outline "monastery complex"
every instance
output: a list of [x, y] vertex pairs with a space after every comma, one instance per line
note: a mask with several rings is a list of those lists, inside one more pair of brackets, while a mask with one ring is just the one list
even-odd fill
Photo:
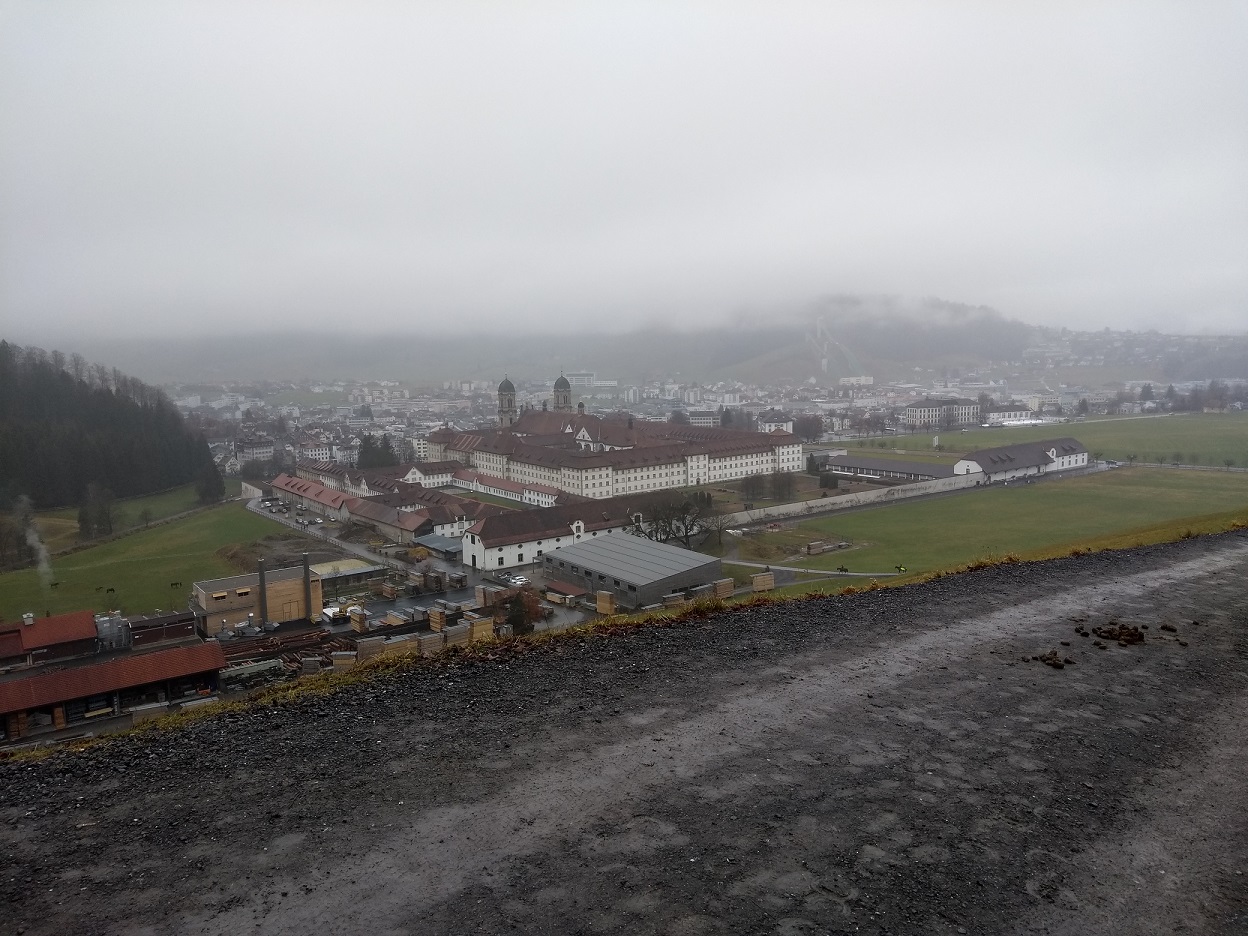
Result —
[[582, 403], [573, 410], [569, 382], [561, 376], [554, 386], [554, 407], [517, 410], [515, 386], [506, 378], [499, 386], [499, 428], [463, 432], [442, 428], [431, 433], [428, 440], [429, 461], [457, 461], [484, 475], [528, 485], [542, 485], [572, 494], [596, 499], [732, 480], [751, 475], [802, 470], [802, 442], [793, 434], [779, 429], [765, 433], [637, 420], [625, 412], [603, 416], [586, 414]]

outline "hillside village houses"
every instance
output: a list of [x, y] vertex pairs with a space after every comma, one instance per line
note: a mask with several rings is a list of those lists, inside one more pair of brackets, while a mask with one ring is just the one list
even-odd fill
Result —
[[[499, 384], [478, 379], [445, 381], [439, 386], [407, 389], [394, 381], [260, 382], [229, 386], [217, 401], [198, 384], [177, 402], [190, 416], [204, 419], [211, 450], [223, 473], [256, 475], [255, 461], [271, 473], [292, 470], [299, 461], [332, 461], [348, 467], [357, 463], [362, 439], [388, 434], [402, 462], [457, 461], [481, 483], [525, 486], [516, 498], [532, 504], [551, 497], [541, 489], [598, 498], [677, 485], [699, 477], [697, 464], [679, 461], [674, 447], [664, 468], [651, 463], [612, 467], [609, 486], [604, 465], [593, 475], [574, 469], [544, 435], [565, 436], [561, 427], [533, 426], [534, 414], [567, 413], [603, 427], [609, 433], [632, 417], [634, 429], [646, 437], [632, 444], [635, 458], [645, 449], [669, 443], [689, 453], [691, 444], [724, 441], [707, 438], [662, 438], [670, 424], [706, 432], [749, 427], [785, 431], [785, 422], [771, 421], [818, 414], [828, 433], [923, 432], [1036, 418], [1168, 408], [1167, 402], [1139, 401], [1140, 385], [1112, 396], [1086, 388], [1053, 383], [1052, 391], [1013, 390], [997, 374], [968, 372], [958, 375], [916, 370], [910, 380], [886, 381], [865, 374], [849, 378], [768, 385], [726, 379], [706, 384], [661, 378], [631, 386], [589, 371], [571, 371], [562, 378], [509, 379], [515, 393], [502, 408], [507, 419], [525, 420], [510, 436], [516, 451], [495, 452], [489, 440], [472, 451], [449, 452], [447, 434], [500, 433]], [[762, 452], [729, 462], [732, 471], [702, 472], [713, 480], [743, 476], [742, 469], [757, 470]], [[299, 404], [264, 402], [277, 394], [300, 393]], [[542, 460], [525, 459], [530, 445], [548, 449]], [[307, 398], [320, 392], [334, 397], [320, 406]], [[617, 449], [605, 436], [599, 454]], [[552, 384], [558, 384], [559, 399], [552, 401]], [[647, 458], [661, 457], [662, 451], [648, 451]], [[473, 483], [461, 476], [453, 484]], [[1159, 398], [1166, 388], [1153, 387]]]

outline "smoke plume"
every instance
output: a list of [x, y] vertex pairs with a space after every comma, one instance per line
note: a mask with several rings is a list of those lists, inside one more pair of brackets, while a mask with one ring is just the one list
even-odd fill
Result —
[[21, 495], [14, 501], [13, 517], [22, 530], [26, 542], [32, 553], [42, 585], [46, 590], [53, 580], [53, 572], [48, 550], [41, 538], [34, 520], [34, 505], [28, 496]]

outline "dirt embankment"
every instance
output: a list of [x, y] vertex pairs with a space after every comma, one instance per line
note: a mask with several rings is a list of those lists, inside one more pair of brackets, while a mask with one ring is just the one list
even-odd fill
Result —
[[721, 615], [706, 622], [561, 642], [521, 658], [429, 668], [299, 705], [216, 718], [178, 734], [127, 742], [35, 764], [0, 764], [0, 872], [6, 904], [0, 930], [35, 933], [455, 933], [542, 932], [781, 933], [1242, 933], [1248, 930], [1248, 677], [1248, 537], [1240, 533], [1146, 549], [984, 570], [923, 585]]
[[291, 567], [301, 564], [304, 551], [308, 553], [310, 562], [314, 564], [332, 561], [348, 557], [344, 551], [311, 539], [293, 531], [288, 533], [274, 533], [248, 544], [228, 545], [217, 550], [217, 556], [229, 562], [241, 573], [251, 573], [256, 571], [258, 559], [264, 558], [268, 568], [274, 569]]

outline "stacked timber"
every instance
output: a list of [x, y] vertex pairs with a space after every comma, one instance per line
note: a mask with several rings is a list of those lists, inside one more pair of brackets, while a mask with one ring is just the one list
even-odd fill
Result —
[[423, 633], [416, 635], [418, 648], [422, 656], [430, 656], [441, 651], [445, 645], [445, 635], [441, 632], [434, 633]]
[[726, 578], [714, 582], [714, 595], [719, 598], [729, 598], [733, 596], [735, 589], [735, 581], [731, 578]]
[[488, 639], [494, 636], [493, 615], [485, 616], [472, 612], [465, 612], [462, 622], [468, 624], [471, 642]]
[[754, 592], [761, 592], [773, 590], [775, 586], [774, 577], [774, 573], [770, 572], [752, 574], [751, 579], [752, 588]]
[[469, 643], [471, 639], [470, 625], [466, 623], [460, 623], [447, 626], [443, 632], [445, 634], [447, 647], [465, 645]]
[[447, 621], [447, 613], [445, 609], [440, 607], [430, 607], [428, 614], [429, 625], [432, 631], [441, 631], [445, 628]]
[[601, 590], [596, 593], [596, 609], [598, 613], [607, 615], [614, 614], [616, 610], [616, 597], [614, 593], [608, 590]]
[[385, 639], [382, 637], [373, 637], [358, 640], [356, 646], [356, 657], [358, 662], [363, 662], [379, 655], [384, 651]]

